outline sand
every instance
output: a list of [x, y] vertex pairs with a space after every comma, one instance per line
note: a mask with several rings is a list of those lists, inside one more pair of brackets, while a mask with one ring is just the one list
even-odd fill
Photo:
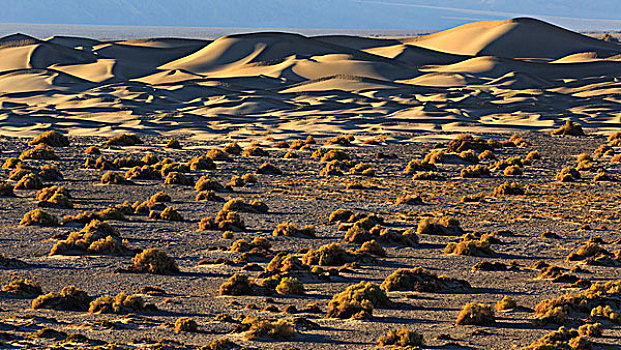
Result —
[[[326, 135], [342, 132], [377, 134], [379, 122], [359, 123], [380, 116], [386, 120], [398, 120], [397, 124], [382, 123], [380, 133], [453, 131], [455, 120], [481, 131], [547, 130], [571, 119], [596, 132], [606, 132], [619, 126], [619, 73], [621, 69], [621, 43], [603, 41], [532, 19], [521, 18], [507, 21], [477, 22], [425, 36], [404, 38], [369, 38], [340, 35], [306, 37], [298, 34], [268, 32], [233, 35], [211, 40], [164, 38], [106, 42], [85, 38], [61, 36], [39, 39], [16, 33], [0, 40], [0, 129], [5, 135], [30, 136], [54, 127], [71, 134], [108, 136], [124, 131], [163, 135], [190, 135], [197, 139], [248, 138], [248, 120], [254, 132], [270, 132], [284, 138], [300, 133]], [[324, 128], [321, 121], [328, 117], [343, 120], [338, 131]], [[299, 125], [292, 131], [290, 124]]]

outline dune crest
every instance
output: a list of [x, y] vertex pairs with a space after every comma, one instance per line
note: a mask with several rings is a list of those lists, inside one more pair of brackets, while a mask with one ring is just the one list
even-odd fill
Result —
[[568, 118], [581, 123], [583, 127], [607, 129], [620, 127], [621, 113], [618, 107], [621, 71], [621, 44], [591, 38], [535, 19], [521, 18], [507, 21], [477, 22], [422, 37], [384, 39], [340, 35], [308, 37], [292, 33], [267, 32], [232, 35], [213, 40], [161, 38], [121, 41], [103, 41], [62, 35], [40, 40], [20, 33], [0, 38], [0, 129], [7, 135], [30, 136], [52, 127], [83, 135], [115, 134], [129, 130], [167, 135], [185, 133], [198, 138], [251, 137], [268, 130], [278, 134], [353, 132], [380, 133], [455, 130], [467, 125], [471, 128], [507, 132], [526, 129], [543, 130], [560, 125]]

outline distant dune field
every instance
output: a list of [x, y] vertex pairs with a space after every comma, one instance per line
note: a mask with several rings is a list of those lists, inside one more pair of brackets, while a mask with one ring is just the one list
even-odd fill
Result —
[[268, 130], [275, 135], [307, 134], [366, 133], [393, 133], [427, 131], [468, 131], [509, 132], [522, 129], [548, 130], [570, 119], [602, 132], [621, 126], [621, 43], [592, 38], [533, 19], [520, 18], [506, 21], [476, 22], [427, 36], [384, 39], [341, 35], [307, 36], [278, 32], [264, 32], [226, 36], [213, 41], [176, 38], [159, 38], [123, 41], [102, 41], [78, 37], [56, 36], [41, 40], [17, 33], [0, 39], [0, 130], [4, 135], [31, 136], [52, 128], [63, 130], [74, 135], [111, 135], [127, 131], [146, 134], [189, 134], [198, 139], [247, 137]]

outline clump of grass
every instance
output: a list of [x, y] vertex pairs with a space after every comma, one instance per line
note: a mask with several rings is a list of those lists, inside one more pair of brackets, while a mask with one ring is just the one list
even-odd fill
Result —
[[591, 343], [579, 335], [579, 332], [574, 329], [568, 329], [564, 327], [560, 327], [560, 328], [545, 335], [529, 346], [519, 349], [522, 350], [588, 350], [592, 349]]
[[612, 309], [610, 305], [600, 305], [593, 308], [590, 313], [591, 318], [595, 318], [607, 320], [611, 321], [615, 323], [621, 323], [621, 313], [617, 312]]
[[20, 297], [36, 297], [43, 294], [41, 287], [38, 283], [28, 279], [15, 279], [7, 284], [2, 286], [2, 292], [12, 295]]
[[189, 177], [179, 172], [172, 172], [167, 175], [167, 176], [164, 182], [164, 184], [169, 185], [176, 184], [186, 186], [194, 186], [194, 184], [193, 180]]
[[171, 149], [182, 149], [182, 147], [178, 139], [174, 138], [171, 138], [164, 147], [164, 148]]
[[370, 240], [363, 243], [360, 248], [356, 250], [356, 254], [366, 253], [369, 254], [379, 256], [386, 256], [386, 252], [384, 248], [378, 243], [374, 240]]
[[232, 276], [224, 283], [220, 286], [219, 291], [219, 295], [241, 296], [242, 295], [251, 295], [254, 291], [254, 283], [250, 281], [247, 275], [237, 273]]
[[522, 168], [516, 165], [511, 165], [513, 166], [509, 166], [504, 169], [504, 175], [507, 176], [516, 176], [523, 175], [523, 171]]
[[462, 309], [458, 315], [456, 322], [457, 325], [487, 325], [495, 323], [495, 319], [494, 312], [491, 305], [476, 303], [472, 302], [466, 304]]
[[355, 139], [356, 138], [352, 135], [338, 135], [340, 136], [336, 136], [329, 140], [324, 143], [324, 145], [350, 145]]
[[245, 319], [242, 323], [250, 323], [251, 325], [249, 329], [245, 334], [245, 338], [249, 340], [260, 338], [265, 338], [289, 340], [295, 338], [297, 334], [296, 330], [290, 322], [281, 319], [275, 321], [271, 321], [259, 319], [253, 319], [250, 321]]
[[309, 249], [303, 257], [302, 260], [303, 263], [309, 265], [330, 266], [334, 266], [341, 265], [349, 261], [350, 257], [345, 250], [340, 244], [336, 243], [332, 243], [330, 244], [321, 246], [318, 250]]
[[217, 195], [216, 195], [215, 191], [211, 190], [207, 191], [201, 191], [196, 195], [195, 200], [198, 201], [208, 201], [221, 202], [225, 200]]
[[431, 172], [419, 172], [413, 175], [412, 178], [413, 181], [422, 180], [439, 180], [444, 179], [444, 176], [437, 172], [429, 171]]
[[198, 324], [192, 319], [188, 317], [181, 317], [176, 320], [176, 321], [174, 325], [175, 332], [179, 333], [180, 332], [196, 332], [198, 329]]
[[346, 160], [350, 160], [350, 159], [349, 155], [345, 152], [341, 150], [330, 150], [326, 152], [321, 156], [321, 161], [324, 162], [329, 162], [335, 160], [342, 161]]
[[572, 182], [577, 180], [581, 178], [581, 175], [579, 171], [574, 168], [569, 167], [565, 167], [567, 168], [563, 168], [556, 176], [555, 179], [560, 182]]
[[298, 273], [307, 272], [309, 269], [309, 267], [301, 262], [298, 258], [290, 254], [283, 252], [279, 252], [270, 262], [265, 269], [266, 275], [286, 275], [292, 273]]
[[491, 176], [491, 174], [489, 168], [485, 166], [481, 165], [476, 165], [472, 166], [469, 166], [461, 170], [460, 176], [463, 178], [476, 178], [487, 177]]
[[406, 347], [420, 346], [425, 345], [423, 335], [419, 333], [415, 330], [408, 329], [407, 327], [402, 327], [404, 328], [390, 330], [387, 334], [383, 335], [378, 338], [378, 342], [380, 346], [397, 345], [395, 346]]
[[470, 150], [482, 151], [487, 150], [493, 150], [496, 148], [500, 148], [500, 146], [498, 145], [491, 139], [487, 141], [481, 138], [476, 138], [470, 134], [460, 134], [454, 139], [449, 142], [447, 149], [450, 152], [457, 152], [457, 153]]
[[114, 298], [108, 295], [101, 296], [90, 303], [88, 312], [92, 314], [104, 314], [111, 313], [118, 314], [139, 313], [148, 310], [156, 310], [155, 305], [145, 305], [145, 301], [140, 295], [134, 294], [127, 294], [122, 292], [115, 296]]
[[258, 146], [250, 146], [243, 151], [241, 155], [243, 156], [254, 157], [267, 157], [269, 156], [269, 152]]
[[368, 282], [361, 282], [347, 287], [346, 290], [333, 296], [328, 305], [327, 318], [337, 318], [346, 319], [350, 318], [357, 319], [368, 319], [374, 317], [372, 315], [374, 307], [385, 307], [393, 305], [381, 288], [376, 284]]
[[141, 166], [135, 166], [128, 170], [125, 174], [125, 178], [129, 180], [135, 179], [148, 180], [156, 180], [161, 179], [161, 173], [157, 171], [153, 170], [154, 169], [147, 165]]
[[207, 157], [214, 161], [230, 161], [232, 160], [228, 153], [222, 150], [215, 148], [214, 148], [207, 152], [206, 157]]
[[92, 298], [85, 292], [73, 286], [67, 286], [62, 289], [60, 293], [53, 292], [39, 296], [32, 301], [32, 309], [48, 309], [59, 310], [82, 311], [88, 310]]
[[433, 218], [423, 218], [419, 223], [417, 229], [417, 234], [437, 235], [462, 235], [464, 232], [460, 225], [459, 221], [453, 218], [444, 216], [445, 217]]
[[0, 196], [5, 197], [15, 197], [14, 188], [12, 185], [5, 181], [0, 181]]
[[40, 134], [28, 143], [30, 145], [45, 144], [52, 147], [66, 147], [70, 146], [70, 142], [68, 138], [64, 135], [57, 131], [53, 130], [49, 130]]
[[596, 322], [598, 323], [587, 324], [581, 325], [578, 329], [578, 331], [581, 336], [600, 337], [602, 336], [604, 327], [602, 323]]
[[232, 211], [220, 210], [217, 215], [215, 219], [215, 226], [220, 230], [229, 231], [241, 231], [245, 230], [245, 224], [238, 212]]
[[417, 172], [422, 171], [432, 171], [436, 170], [436, 166], [433, 164], [429, 162], [419, 159], [412, 159], [407, 165], [405, 170], [404, 171], [405, 174], [410, 175], [416, 174]]
[[159, 214], [159, 218], [163, 220], [170, 221], [184, 221], [184, 219], [182, 215], [173, 207], [167, 207]]
[[45, 160], [58, 160], [59, 158], [53, 149], [45, 144], [39, 144], [31, 149], [26, 150], [21, 153], [19, 157], [20, 160], [30, 159]]
[[471, 288], [470, 284], [466, 281], [452, 278], [445, 276], [439, 276], [421, 267], [416, 267], [412, 268], [402, 268], [398, 269], [386, 278], [382, 283], [380, 287], [387, 292], [396, 291], [436, 292], [456, 290], [466, 290]]
[[19, 167], [24, 164], [23, 163], [19, 158], [18, 158], [13, 157], [9, 158], [3, 163], [2, 168], [3, 169], [14, 169]]
[[523, 195], [526, 193], [525, 192], [521, 185], [515, 182], [504, 182], [504, 183], [500, 185], [494, 189], [493, 195], [497, 197], [509, 195]]
[[264, 162], [256, 171], [257, 174], [268, 174], [277, 175], [281, 175], [284, 173], [279, 168], [272, 164], [268, 162]]
[[556, 136], [564, 136], [568, 135], [573, 136], [584, 136], [585, 134], [583, 130], [581, 125], [570, 120], [566, 120], [565, 124], [557, 129], [551, 132], [551, 135]]
[[127, 184], [129, 180], [126, 180], [124, 176], [116, 172], [111, 171], [107, 171], [102, 177], [101, 179], [101, 183], [104, 184]]
[[209, 177], [210, 176], [204, 175], [206, 176], [203, 176], [196, 182], [195, 187], [196, 192], [206, 191], [210, 190], [215, 191], [220, 191], [224, 190], [224, 186]]
[[130, 270], [136, 272], [143, 272], [155, 274], [171, 274], [178, 273], [179, 269], [176, 262], [163, 251], [155, 248], [150, 248], [138, 253], [132, 260], [133, 264]]
[[505, 295], [502, 299], [495, 304], [495, 308], [497, 311], [501, 311], [510, 310], [517, 308], [517, 302], [512, 297], [508, 296]]
[[422, 197], [418, 194], [414, 196], [407, 194], [402, 196], [401, 196], [396, 199], [395, 204], [400, 205], [404, 204], [411, 205], [417, 205], [424, 204]]
[[124, 133], [110, 138], [103, 144], [106, 146], [133, 146], [139, 144], [143, 144], [143, 142], [137, 135], [130, 133]]
[[353, 167], [349, 169], [349, 174], [354, 175], [370, 176], [374, 176], [375, 174], [375, 170], [370, 164], [366, 163], [358, 163]]
[[31, 173], [24, 176], [18, 181], [14, 187], [14, 189], [20, 189], [27, 190], [36, 189], [40, 189], [44, 187], [43, 183], [40, 177], [37, 175]]
[[85, 149], [84, 153], [88, 155], [100, 155], [101, 153], [100, 149], [96, 146], [89, 146], [89, 147]]
[[305, 290], [303, 284], [299, 282], [297, 278], [291, 277], [283, 277], [278, 284], [275, 289], [278, 294], [299, 295], [305, 295]]
[[243, 150], [242, 149], [238, 144], [237, 142], [233, 142], [228, 144], [223, 147], [223, 151], [229, 154], [235, 155], [239, 155], [241, 154]]
[[25, 226], [30, 226], [34, 225], [43, 226], [59, 226], [59, 221], [57, 217], [47, 212], [40, 209], [35, 209], [25, 214], [21, 221], [20, 220], [20, 225]]
[[606, 181], [608, 182], [612, 182], [617, 180], [612, 176], [601, 169], [600, 168], [595, 176], [594, 175], [593, 181], [598, 182]]
[[465, 238], [458, 242], [454, 242], [448, 243], [444, 250], [444, 254], [449, 254], [465, 256], [493, 256], [495, 252], [491, 249], [491, 245], [488, 240], [482, 239], [478, 240], [469, 238]]
[[273, 232], [273, 236], [301, 237], [315, 237], [315, 229], [313, 225], [307, 225], [301, 228], [300, 228], [294, 223], [287, 222], [283, 222], [276, 227]]
[[492, 150], [485, 150], [478, 155], [478, 159], [481, 161], [486, 160], [496, 160], [496, 157]]
[[62, 174], [56, 166], [48, 164], [41, 166], [39, 173], [38, 171], [38, 176], [45, 180], [50, 181], [59, 181], [63, 180], [63, 176]]
[[529, 152], [525, 158], [525, 160], [530, 161], [534, 160], [538, 160], [541, 159], [541, 156], [539, 151], [538, 150], [534, 150], [530, 152]]
[[213, 170], [217, 168], [216, 164], [213, 161], [213, 160], [205, 156], [198, 156], [200, 157], [195, 157], [189, 161], [188, 160], [187, 166], [188, 166], [190, 170], [194, 171], [201, 170]]

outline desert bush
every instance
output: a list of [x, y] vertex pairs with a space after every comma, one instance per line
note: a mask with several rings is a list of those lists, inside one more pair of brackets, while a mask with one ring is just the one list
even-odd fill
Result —
[[422, 346], [424, 343], [423, 335], [414, 330], [411, 330], [406, 327], [402, 327], [404, 328], [390, 330], [388, 333], [378, 338], [378, 343], [382, 346], [394, 345], [404, 347]]
[[457, 325], [487, 325], [495, 323], [495, 319], [494, 312], [491, 305], [476, 303], [472, 302], [466, 304], [462, 309], [458, 315], [456, 322]]
[[124, 176], [116, 172], [111, 171], [107, 171], [102, 177], [101, 179], [101, 183], [104, 184], [124, 184], [128, 183], [128, 179], [127, 181]]
[[85, 154], [90, 155], [100, 155], [101, 153], [100, 149], [96, 146], [91, 146], [87, 148], [86, 148], [84, 152]]
[[224, 190], [224, 186], [223, 186], [219, 183], [216, 181], [211, 179], [209, 176], [205, 175], [206, 176], [203, 176], [196, 182], [195, 187], [196, 192], [206, 191], [209, 190], [216, 191], [220, 191]]
[[554, 136], [557, 135], [564, 136], [568, 135], [573, 136], [581, 136], [585, 135], [581, 125], [570, 120], [566, 120], [565, 124], [557, 129], [556, 129], [550, 133]]
[[299, 282], [297, 278], [291, 277], [283, 277], [278, 284], [275, 289], [278, 294], [301, 295], [305, 295], [305, 290], [303, 284]]
[[329, 162], [335, 160], [341, 161], [346, 160], [350, 160], [350, 159], [349, 155], [345, 152], [341, 150], [330, 150], [324, 153], [321, 157], [321, 161], [324, 162]]
[[298, 258], [290, 254], [284, 252], [280, 252], [270, 261], [265, 269], [266, 275], [285, 275], [293, 273], [301, 273], [309, 271], [309, 267], [301, 262]]
[[466, 290], [471, 288], [470, 284], [466, 281], [452, 278], [445, 276], [439, 276], [421, 267], [415, 267], [413, 268], [401, 268], [396, 270], [383, 281], [380, 287], [387, 292], [396, 291], [438, 292], [456, 290]]
[[530, 152], [529, 152], [525, 158], [525, 160], [531, 161], [533, 160], [537, 160], [541, 159], [541, 156], [538, 150], [534, 150]]
[[171, 149], [182, 149], [182, 147], [179, 141], [175, 138], [171, 138], [164, 147], [164, 148]]
[[476, 165], [472, 166], [469, 166], [461, 170], [460, 176], [463, 178], [476, 178], [487, 177], [491, 176], [491, 174], [489, 168], [485, 166], [481, 165]]
[[66, 147], [70, 146], [70, 142], [68, 138], [64, 135], [54, 130], [49, 130], [38, 135], [32, 140], [28, 142], [28, 145], [32, 145], [30, 146], [41, 144], [45, 144], [52, 147]]
[[224, 201], [224, 199], [216, 195], [216, 193], [212, 190], [208, 190], [210, 191], [201, 191], [196, 195], [195, 200], [198, 201], [209, 201], [220, 202]]
[[223, 147], [223, 151], [229, 154], [235, 155], [239, 155], [241, 154], [243, 150], [242, 149], [238, 144], [237, 142], [233, 142], [228, 144]]
[[193, 319], [186, 317], [181, 317], [176, 320], [174, 327], [176, 333], [177, 332], [196, 332], [198, 329], [198, 324]]
[[464, 238], [461, 242], [452, 242], [447, 244], [444, 251], [445, 254], [449, 254], [465, 256], [492, 256], [496, 253], [491, 249], [491, 245], [489, 241], [482, 239], [480, 240]]
[[63, 180], [63, 176], [56, 166], [47, 164], [41, 167], [39, 173], [38, 171], [38, 176], [43, 179], [49, 181], [59, 181]]
[[432, 218], [424, 218], [419, 222], [416, 234], [441, 235], [460, 235], [464, 233], [463, 229], [461, 228], [458, 220], [450, 217], [446, 217]]
[[356, 138], [352, 135], [338, 135], [340, 136], [336, 136], [329, 140], [324, 143], [324, 145], [350, 145], [355, 139]]
[[[281, 320], [272, 321], [257, 319], [252, 321], [249, 330], [245, 334], [245, 338], [249, 340], [260, 338], [282, 339], [287, 340], [295, 338], [297, 334], [296, 330], [290, 322], [280, 319]], [[245, 319], [243, 322], [248, 323]]]
[[444, 176], [437, 172], [433, 172], [429, 171], [431, 172], [419, 172], [413, 175], [412, 179], [413, 181], [420, 180], [437, 180], [444, 179]]
[[145, 305], [144, 299], [140, 296], [136, 294], [127, 294], [122, 292], [113, 298], [107, 295], [102, 296], [92, 301], [89, 306], [89, 313], [96, 314], [104, 314], [111, 313], [118, 314], [139, 313], [148, 310], [155, 310], [155, 305]]
[[133, 146], [139, 144], [143, 144], [143, 142], [137, 135], [130, 133], [124, 133], [110, 138], [103, 144], [106, 146]]
[[519, 349], [522, 350], [591, 350], [592, 348], [591, 343], [579, 335], [579, 332], [574, 329], [569, 330], [564, 327], [560, 327], [557, 331], [553, 331], [547, 334], [529, 346]]
[[404, 171], [405, 174], [411, 175], [415, 174], [420, 171], [431, 171], [436, 170], [436, 166], [433, 164], [423, 160], [417, 159], [412, 159], [407, 165], [405, 170]]
[[401, 196], [396, 199], [395, 204], [400, 205], [404, 204], [411, 205], [417, 205], [424, 204], [422, 197], [419, 195], [412, 196], [408, 194]]
[[10, 158], [8, 158], [4, 163], [3, 162], [2, 169], [12, 169], [20, 167], [24, 163], [18, 158], [12, 157]]
[[599, 323], [587, 324], [582, 325], [578, 328], [578, 332], [581, 336], [600, 337], [601, 337], [603, 333], [603, 324], [598, 322]]
[[5, 181], [0, 181], [0, 196], [7, 197], [14, 197], [15, 195], [13, 188], [14, 189], [12, 185]]
[[43, 183], [40, 177], [37, 175], [31, 173], [24, 176], [18, 181], [14, 187], [14, 189], [21, 189], [25, 190], [30, 189], [40, 189], [44, 187]]
[[296, 152], [292, 151], [288, 151], [283, 157], [283, 158], [288, 159], [295, 159], [299, 158], [298, 154]]
[[190, 170], [194, 171], [201, 170], [213, 170], [217, 168], [216, 164], [214, 163], [212, 159], [205, 156], [198, 156], [200, 157], [195, 157], [189, 161], [188, 160], [187, 166], [188, 166]]
[[349, 174], [354, 175], [373, 176], [375, 175], [375, 171], [370, 164], [366, 163], [358, 163], [353, 167], [349, 169]]
[[231, 158], [228, 153], [222, 150], [215, 148], [207, 152], [206, 157], [209, 158], [214, 161], [231, 161]]
[[555, 179], [560, 182], [571, 182], [577, 180], [581, 178], [579, 171], [575, 169], [570, 167], [565, 167], [567, 168], [563, 168], [556, 176]]
[[273, 232], [273, 236], [277, 236], [300, 237], [315, 237], [315, 228], [311, 225], [307, 225], [300, 229], [296, 224], [288, 222], [283, 222], [276, 227]]
[[2, 292], [12, 295], [20, 297], [36, 297], [43, 294], [42, 290], [38, 283], [27, 279], [14, 279], [7, 284], [2, 286]]
[[85, 292], [73, 286], [67, 286], [62, 289], [60, 293], [53, 292], [39, 296], [32, 301], [32, 309], [47, 309], [60, 310], [83, 311], [88, 310], [92, 298]]
[[504, 175], [507, 176], [516, 176], [523, 175], [523, 169], [516, 165], [511, 165], [513, 166], [506, 167], [504, 170]]
[[166, 207], [160, 214], [160, 219], [170, 221], [184, 221], [184, 219], [182, 215], [173, 207]]
[[358, 254], [365, 253], [378, 256], [386, 256], [386, 252], [384, 248], [378, 243], [374, 240], [370, 240], [363, 243], [360, 248], [356, 250], [357, 255]]
[[54, 195], [58, 194], [68, 198], [71, 198], [69, 191], [67, 190], [65, 186], [58, 186], [54, 185], [54, 186], [47, 187], [37, 191], [36, 195], [36, 199], [40, 201], [46, 201], [51, 199]]
[[264, 174], [281, 175], [283, 174], [282, 170], [272, 164], [268, 162], [264, 162], [256, 171], [257, 174]]
[[31, 169], [31, 168], [24, 167], [20, 165], [20, 166], [12, 170], [9, 174], [9, 180], [16, 181], [18, 181], [25, 176], [30, 174], [34, 174]]
[[482, 161], [485, 160], [496, 160], [496, 157], [494, 153], [490, 150], [485, 150], [478, 155], [478, 159]]
[[505, 295], [502, 299], [495, 304], [495, 309], [498, 311], [511, 310], [517, 308], [517, 304], [515, 300], [511, 297]]
[[60, 158], [56, 154], [53, 148], [50, 147], [45, 144], [37, 144], [34, 148], [26, 150], [21, 153], [19, 157], [20, 160], [30, 159], [41, 160], [57, 160]]
[[233, 296], [250, 295], [252, 294], [254, 290], [253, 284], [249, 279], [247, 275], [237, 273], [232, 276], [224, 283], [220, 286], [219, 291], [219, 295], [229, 295]]
[[309, 249], [303, 257], [302, 260], [303, 263], [309, 265], [330, 266], [334, 266], [341, 265], [349, 261], [349, 257], [346, 251], [340, 244], [336, 243], [332, 243], [330, 244], [321, 246], [318, 250]]
[[241, 231], [245, 230], [245, 226], [244, 222], [238, 212], [230, 211], [220, 210], [216, 216], [215, 221], [215, 225], [217, 225], [218, 229], [222, 230]]
[[251, 146], [247, 148], [242, 152], [242, 156], [259, 157], [266, 157], [270, 155], [268, 154], [270, 153], [258, 146]]
[[176, 262], [163, 251], [155, 248], [150, 248], [139, 253], [132, 259], [133, 265], [130, 270], [137, 272], [145, 272], [155, 274], [169, 274], [178, 273], [179, 269]]
[[137, 166], [143, 166], [144, 164], [141, 160], [135, 157], [130, 155], [130, 156], [121, 157], [113, 159], [112, 164], [113, 164], [115, 168], [119, 169], [124, 168], [131, 168]]
[[194, 186], [194, 183], [192, 179], [179, 172], [172, 172], [167, 175], [167, 176], [164, 182], [164, 184], [169, 185], [176, 184], [186, 186]]
[[393, 305], [381, 288], [375, 284], [367, 282], [361, 282], [347, 287], [346, 290], [333, 296], [328, 305], [327, 318], [337, 318], [346, 319], [350, 318], [357, 319], [364, 319], [373, 318], [372, 314], [374, 307], [385, 307]]
[[481, 138], [476, 138], [469, 134], [460, 134], [454, 139], [449, 142], [447, 149], [450, 152], [457, 152], [457, 153], [469, 150], [481, 151], [488, 150], [493, 150], [501, 147], [494, 147], [495, 143], [491, 140], [487, 141]]
[[524, 188], [523, 190], [522, 186], [515, 182], [504, 182], [504, 183], [500, 185], [494, 189], [493, 195], [497, 197], [501, 196], [512, 195], [524, 195], [525, 193]]
[[59, 226], [59, 221], [57, 217], [46, 212], [40, 209], [35, 209], [25, 214], [21, 221], [20, 220], [20, 225], [25, 226], [37, 225], [40, 226]]
[[161, 179], [161, 173], [152, 169], [149, 165], [145, 165], [141, 167], [140, 166], [136, 166], [128, 170], [125, 174], [125, 178], [129, 180], [135, 179], [148, 180], [156, 180]]

